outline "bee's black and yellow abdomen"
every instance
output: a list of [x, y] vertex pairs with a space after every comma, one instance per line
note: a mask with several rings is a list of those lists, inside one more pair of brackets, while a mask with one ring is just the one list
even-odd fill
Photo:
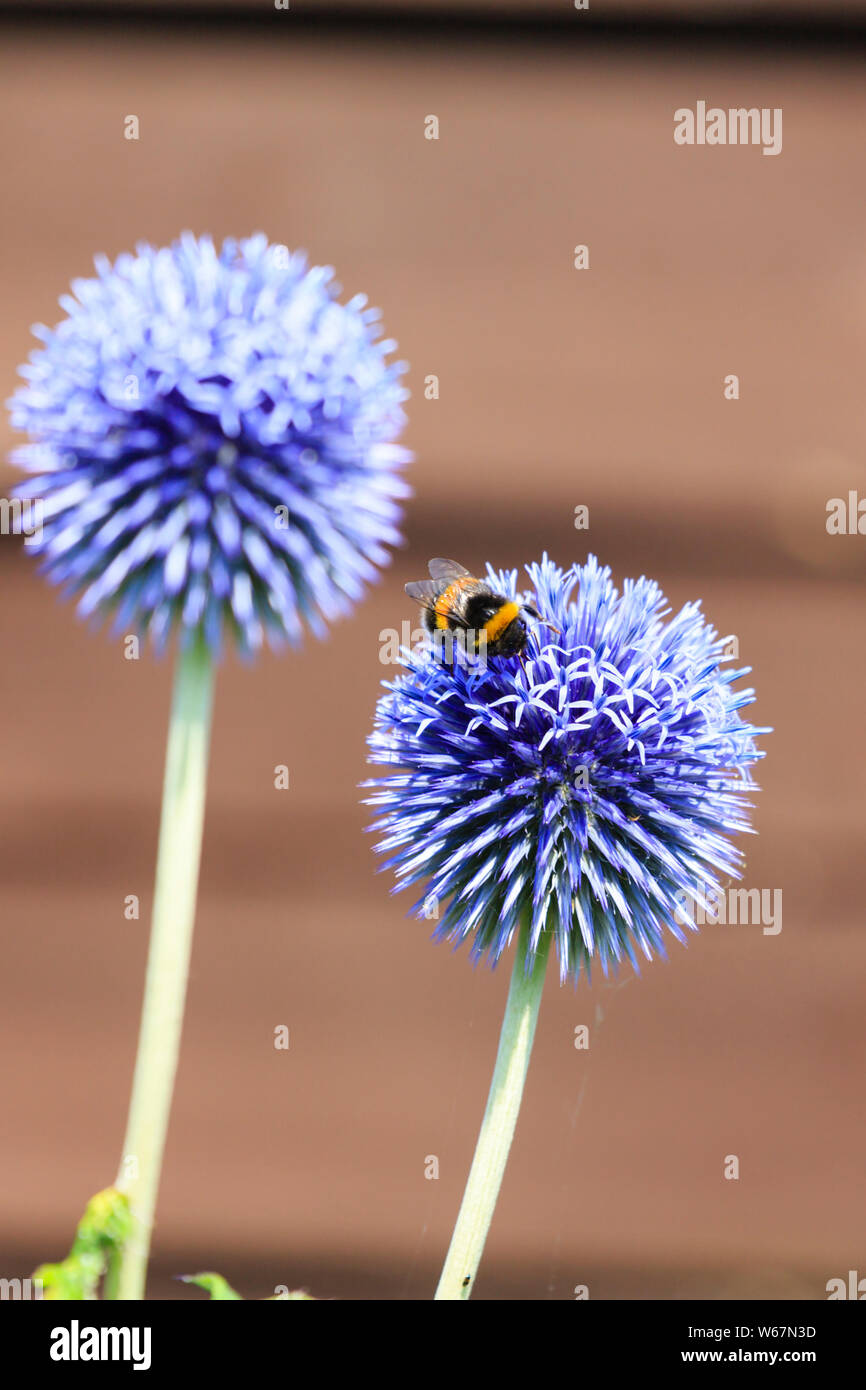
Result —
[[471, 595], [478, 586], [480, 582], [468, 576], [461, 576], [446, 586], [437, 597], [434, 607], [434, 627], [443, 630], [448, 628], [463, 627], [466, 623], [465, 612], [467, 604], [471, 601]]

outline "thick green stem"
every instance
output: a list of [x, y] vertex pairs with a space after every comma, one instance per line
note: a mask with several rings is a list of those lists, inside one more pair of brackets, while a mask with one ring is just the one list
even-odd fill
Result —
[[519, 1112], [536, 1026], [552, 932], [546, 931], [540, 941], [530, 973], [526, 972], [529, 931], [525, 923], [521, 928], [489, 1096], [464, 1196], [437, 1291], [435, 1300], [465, 1300], [470, 1297], [503, 1178]]
[[134, 1301], [144, 1297], [148, 1254], [179, 1051], [195, 913], [203, 822], [213, 686], [213, 666], [209, 650], [201, 641], [178, 655], [167, 749], [150, 944], [138, 1047], [128, 1121], [117, 1187], [128, 1196], [134, 1221], [131, 1237], [107, 1273], [105, 1296]]

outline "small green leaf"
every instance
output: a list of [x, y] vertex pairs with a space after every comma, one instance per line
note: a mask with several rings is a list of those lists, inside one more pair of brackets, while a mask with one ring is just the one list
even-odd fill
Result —
[[[242, 1296], [235, 1291], [221, 1275], [211, 1272], [178, 1277], [181, 1281], [195, 1285], [208, 1292], [212, 1300], [236, 1300], [243, 1301]], [[302, 1290], [287, 1290], [271, 1296], [264, 1301], [316, 1301], [313, 1296]]]
[[89, 1202], [79, 1223], [74, 1242], [68, 1255], [62, 1262], [42, 1264], [34, 1273], [34, 1278], [42, 1280], [43, 1299], [61, 1301], [90, 1301], [96, 1299], [99, 1282], [104, 1273], [110, 1256], [121, 1248], [130, 1233], [132, 1221], [127, 1197], [115, 1188], [107, 1188], [96, 1194]]
[[235, 1291], [221, 1275], [211, 1272], [206, 1272], [193, 1275], [179, 1276], [182, 1281], [195, 1285], [205, 1290], [210, 1296], [211, 1300], [236, 1301], [242, 1301], [242, 1296]]

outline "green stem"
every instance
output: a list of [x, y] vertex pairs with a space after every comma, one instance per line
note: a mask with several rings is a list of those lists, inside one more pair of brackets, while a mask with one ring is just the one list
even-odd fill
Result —
[[117, 1300], [121, 1266], [121, 1252], [114, 1251], [109, 1255], [102, 1288], [102, 1300]]
[[490, 1092], [465, 1192], [436, 1295], [435, 1300], [467, 1300], [470, 1296], [499, 1193], [517, 1121], [534, 1038], [552, 932], [546, 930], [540, 940], [530, 972], [526, 971], [529, 930], [525, 922], [521, 927]]
[[132, 1234], [106, 1275], [105, 1296], [134, 1301], [144, 1298], [148, 1254], [179, 1050], [194, 923], [203, 824], [213, 686], [213, 659], [202, 641], [178, 654], [167, 748], [149, 954], [138, 1047], [126, 1135], [117, 1187], [129, 1197], [133, 1220]]

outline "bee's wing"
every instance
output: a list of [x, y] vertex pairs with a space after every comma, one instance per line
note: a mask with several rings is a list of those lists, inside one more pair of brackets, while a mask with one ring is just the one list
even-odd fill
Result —
[[[436, 614], [436, 601], [444, 591], [447, 585], [435, 579], [430, 579], [408, 583], [403, 587], [408, 596], [416, 600], [425, 609]], [[451, 613], [450, 620], [452, 625], [462, 628], [466, 628], [467, 624], [455, 614]]]
[[458, 578], [470, 576], [470, 572], [461, 565], [452, 560], [439, 557], [431, 559], [428, 566], [429, 572], [433, 580], [438, 581], [442, 586]]
[[442, 584], [432, 579], [408, 583], [404, 587], [407, 595], [416, 600], [424, 606], [432, 606], [443, 590]]

